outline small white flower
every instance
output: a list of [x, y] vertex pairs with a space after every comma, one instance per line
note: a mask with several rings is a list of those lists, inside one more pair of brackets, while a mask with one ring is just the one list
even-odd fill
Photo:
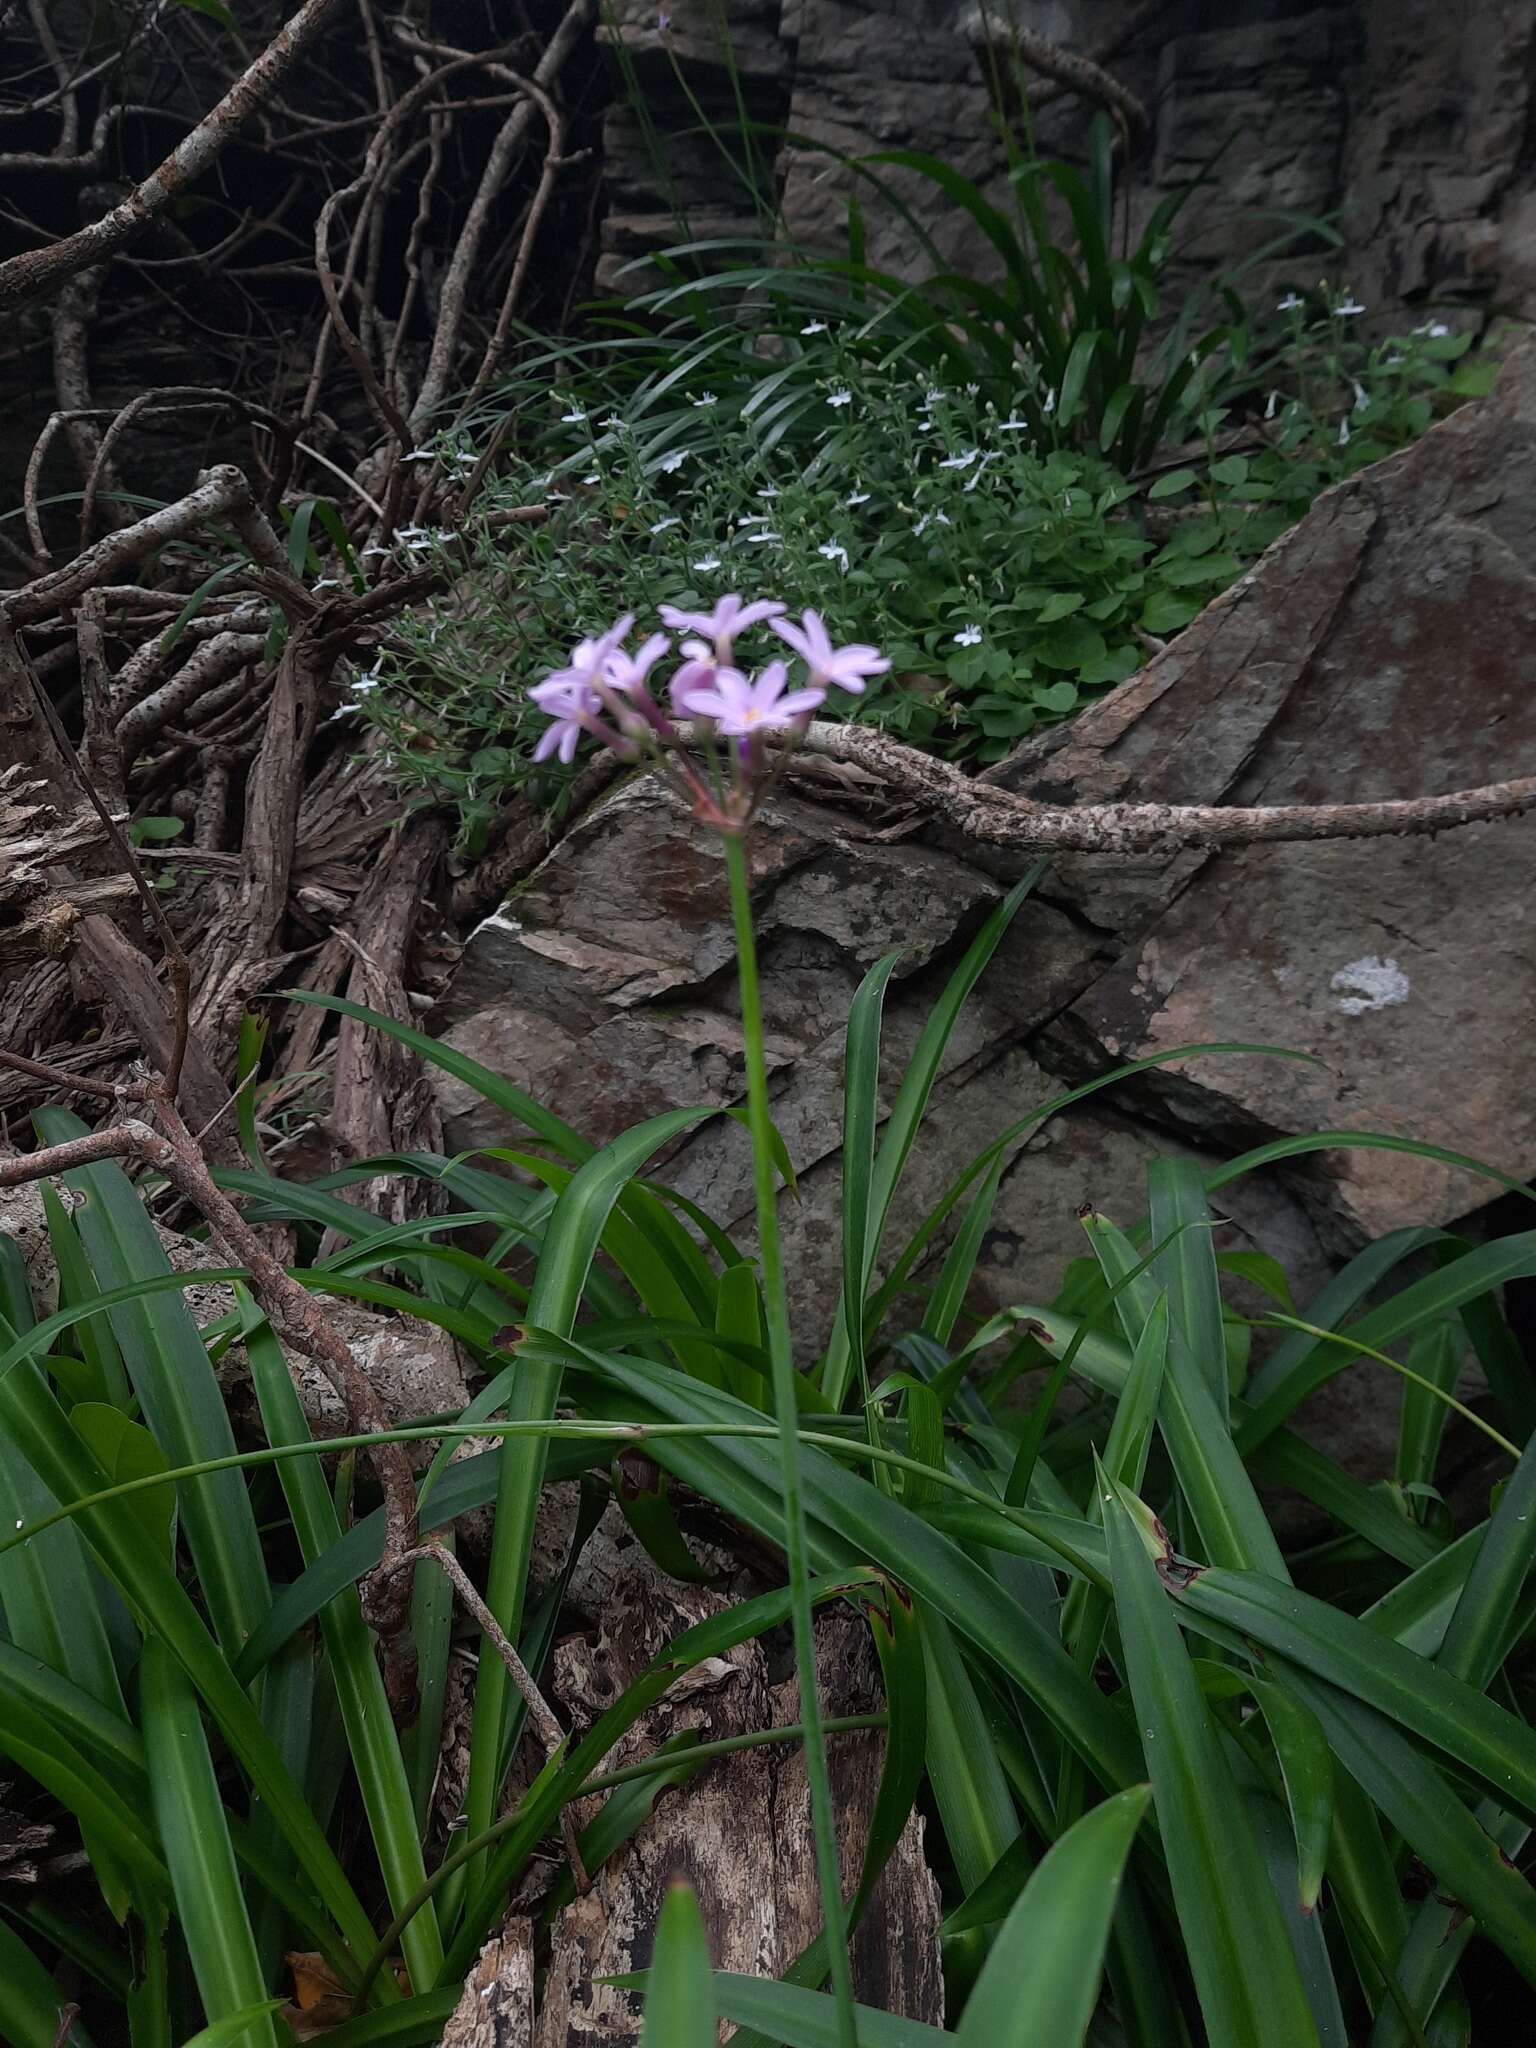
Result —
[[970, 468], [978, 459], [979, 451], [974, 448], [961, 454], [940, 460], [938, 467], [950, 470], [964, 470]]
[[923, 403], [925, 409], [930, 410], [943, 402], [944, 393], [936, 388], [926, 389]]
[[954, 645], [969, 647], [981, 644], [984, 636], [979, 625], [971, 623], [954, 636]]
[[915, 537], [921, 537], [931, 523], [947, 526], [952, 525], [949, 517], [942, 511], [926, 513], [921, 516], [911, 530]]
[[1269, 393], [1263, 417], [1267, 420], [1274, 419], [1278, 411], [1280, 395], [1277, 390], [1273, 390]]
[[928, 433], [934, 431], [934, 422], [931, 420], [925, 420], [919, 423], [918, 431], [922, 433]]
[[602, 420], [601, 425], [606, 429], [617, 431], [626, 431], [628, 423], [615, 413], [611, 413]]
[[592, 472], [587, 474], [582, 478], [582, 482], [586, 485], [590, 486], [598, 484], [601, 480], [599, 472]]
[[800, 333], [805, 336], [809, 336], [828, 332], [827, 322], [813, 320], [801, 328]]
[[662, 457], [659, 466], [664, 473], [671, 474], [675, 473], [680, 469], [687, 458], [689, 451], [685, 450], [672, 450]]
[[744, 515], [735, 523], [740, 527], [770, 523], [770, 515], [766, 514], [758, 515]]
[[848, 405], [852, 402], [852, 393], [844, 387], [829, 393], [827, 400], [828, 405], [834, 409], [838, 409]]
[[1412, 329], [1414, 334], [1431, 338], [1444, 338], [1448, 336], [1451, 330], [1445, 322], [1431, 321]]
[[1057, 402], [1057, 394], [1054, 388], [1047, 392], [1042, 408], [1043, 414], [1049, 418], [1055, 411]]
[[749, 544], [760, 544], [780, 541], [782, 537], [779, 533], [773, 531], [765, 530], [744, 536]]
[[755, 494], [759, 500], [766, 501], [775, 499], [781, 494], [778, 488], [769, 486], [761, 489]]
[[561, 422], [567, 424], [584, 424], [587, 420], [587, 414], [579, 407], [573, 405], [572, 409], [565, 414], [561, 416]]
[[692, 402], [695, 409], [703, 409], [712, 407], [718, 404], [717, 394], [707, 390]]
[[340, 579], [333, 577], [322, 577], [317, 579], [311, 587], [317, 591], [323, 589], [340, 587]]
[[968, 477], [963, 487], [964, 493], [969, 494], [974, 492], [983, 479], [987, 467], [999, 458], [994, 450], [982, 456], [973, 474]]
[[1351, 296], [1347, 296], [1333, 306], [1333, 311], [1337, 316], [1349, 318], [1363, 314], [1367, 310], [1365, 305], [1355, 300]]
[[1030, 422], [1015, 415], [1011, 414], [1009, 418], [998, 423], [996, 431], [1005, 433], [1026, 432], [1030, 430]]
[[1303, 309], [1305, 302], [1303, 298], [1294, 291], [1289, 291], [1282, 300], [1278, 302], [1277, 311], [1285, 314]]
[[1354, 393], [1354, 410], [1358, 413], [1364, 411], [1370, 403], [1369, 394], [1358, 380], [1352, 380]]
[[1340, 419], [1337, 441], [1340, 447], [1346, 446], [1349, 442], [1351, 437], [1349, 419], [1346, 415]]
[[871, 494], [865, 492], [855, 491], [847, 496], [843, 502], [845, 508], [852, 508], [870, 502]]
[[708, 573], [721, 568], [721, 559], [712, 553], [708, 553], [691, 563], [692, 570], [698, 573]]
[[818, 555], [830, 561], [837, 561], [845, 575], [849, 566], [849, 558], [846, 548], [834, 541], [829, 541], [818, 546], [817, 551]]
[[979, 395], [981, 386], [976, 382], [970, 382], [965, 385], [964, 389], [967, 396], [974, 399]]
[[648, 532], [654, 537], [678, 526], [682, 522], [678, 516], [667, 516], [651, 525]]

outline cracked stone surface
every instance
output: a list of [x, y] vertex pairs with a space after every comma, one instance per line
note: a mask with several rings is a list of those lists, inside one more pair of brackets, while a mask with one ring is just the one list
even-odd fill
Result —
[[[1214, 1161], [1259, 1141], [1324, 1129], [1371, 1130], [1424, 1139], [1526, 1177], [1536, 1168], [1536, 1096], [1529, 1087], [1529, 1018], [1536, 1013], [1536, 820], [1527, 817], [1426, 838], [1270, 847], [1165, 860], [1063, 859], [1016, 919], [953, 1032], [886, 1242], [889, 1257], [959, 1172], [1001, 1131], [1085, 1076], [1185, 1043], [1234, 1042], [1301, 1053], [1190, 1058], [1084, 1103], [1025, 1142], [1006, 1171], [977, 1274], [975, 1307], [1049, 1298], [1080, 1241], [1075, 1212], [1086, 1199], [1128, 1223], [1143, 1211], [1145, 1164], [1159, 1152]], [[1495, 395], [1329, 495], [1146, 670], [1006, 770], [1014, 787], [1057, 800], [1328, 801], [1432, 793], [1500, 778], [1536, 761], [1536, 709], [1527, 653], [1536, 640], [1536, 347], [1509, 359]], [[433, 1026], [602, 1143], [643, 1117], [682, 1106], [738, 1104], [744, 1084], [720, 851], [661, 786], [639, 777], [610, 794], [557, 844], [518, 896], [475, 932]], [[807, 1354], [827, 1337], [838, 1299], [842, 1038], [854, 989], [873, 962], [898, 950], [882, 1045], [882, 1110], [888, 1109], [934, 1000], [1005, 883], [1007, 862], [946, 841], [888, 843], [828, 805], [786, 796], [766, 812], [752, 844], [775, 1113], [800, 1181], [781, 1209], [798, 1332]], [[1336, 1150], [1224, 1190], [1222, 1244], [1272, 1252], [1305, 1302], [1342, 1254], [1397, 1226], [1475, 1221], [1491, 1185], [1468, 1170], [1387, 1150]], [[737, 1123], [718, 1117], [670, 1146], [653, 1170], [750, 1244], [748, 1141]], [[1336, 1385], [1313, 1398], [1303, 1421], [1363, 1474], [1390, 1470], [1396, 1399]], [[450, 1151], [517, 1142], [522, 1133], [458, 1082], [439, 1080]]]

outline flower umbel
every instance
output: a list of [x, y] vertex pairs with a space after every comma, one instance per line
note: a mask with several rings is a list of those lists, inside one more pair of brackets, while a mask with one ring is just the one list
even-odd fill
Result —
[[[632, 652], [624, 644], [635, 621], [627, 614], [601, 635], [578, 643], [567, 665], [531, 687], [528, 694], [551, 721], [536, 744], [535, 759], [570, 763], [583, 736], [590, 736], [629, 760], [646, 753], [666, 779], [690, 800], [697, 818], [732, 837], [747, 828], [790, 748], [833, 686], [855, 695], [891, 665], [872, 645], [833, 646], [821, 616], [807, 609], [798, 625], [785, 621], [783, 603], [768, 599], [746, 601], [732, 591], [705, 612], [668, 604], [660, 607], [664, 625], [687, 635], [679, 645], [681, 660], [666, 686], [672, 717], [661, 709], [650, 690], [651, 673], [673, 645], [667, 633], [652, 633]], [[736, 640], [765, 624], [805, 663], [805, 678], [793, 688], [787, 659], [771, 659], [754, 674], [737, 662]], [[770, 757], [763, 744], [770, 734], [780, 741]], [[846, 558], [840, 546], [828, 544], [828, 555]]]

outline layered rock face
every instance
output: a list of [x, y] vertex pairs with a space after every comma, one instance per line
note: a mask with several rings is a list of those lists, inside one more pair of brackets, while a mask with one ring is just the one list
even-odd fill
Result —
[[[1317, 240], [1318, 260], [1372, 306], [1471, 303], [1522, 313], [1536, 305], [1536, 154], [1531, 148], [1536, 22], [1528, 8], [1481, 0], [1453, 10], [1422, 0], [1224, 0], [1058, 0], [1017, 10], [1020, 24], [1073, 50], [1100, 56], [1146, 108], [1150, 127], [1135, 156], [1132, 217], [1144, 217], [1160, 195], [1205, 177], [1186, 214], [1187, 244], [1198, 264], [1214, 269], [1261, 254], [1289, 217], [1331, 218], [1344, 241], [1336, 253]], [[971, 221], [908, 171], [879, 166], [910, 221], [843, 159], [898, 149], [938, 156], [1007, 204], [1006, 155], [997, 128], [997, 103], [1012, 99], [1007, 0], [674, 0], [664, 11], [644, 0], [616, 0], [603, 31], [617, 66], [645, 91], [648, 122], [620, 91], [605, 132], [610, 190], [600, 280], [611, 285], [638, 255], [682, 241], [684, 219], [698, 236], [757, 236], [775, 200], [788, 236], [829, 248], [843, 244], [849, 195], [858, 194], [872, 263], [915, 276], [951, 262], [986, 274], [991, 253]], [[1091, 106], [1060, 95], [1032, 114], [1039, 148], [1071, 155], [1081, 147]], [[758, 141], [750, 182], [732, 168], [740, 114], [789, 138]]]
[[[1127, 1060], [1195, 1042], [1259, 1042], [1310, 1056], [1304, 1063], [1252, 1053], [1194, 1058], [1108, 1091], [1041, 1126], [1008, 1167], [984, 1249], [975, 1306], [1048, 1300], [1081, 1238], [1075, 1212], [1086, 1199], [1124, 1221], [1141, 1214], [1146, 1159], [1170, 1151], [1215, 1162], [1256, 1141], [1319, 1130], [1371, 1131], [1423, 1139], [1522, 1178], [1536, 1172], [1536, 1095], [1529, 1084], [1531, 1015], [1536, 1014], [1536, 819], [1530, 816], [1425, 838], [1298, 844], [1153, 860], [1061, 860], [1017, 918], [956, 1030], [890, 1234], [898, 1244], [959, 1171], [1000, 1132], [1069, 1086]], [[1494, 397], [1458, 413], [1412, 448], [1337, 488], [1142, 673], [1006, 767], [1012, 786], [1056, 801], [1325, 802], [1440, 793], [1518, 774], [1536, 760], [1536, 348], [1507, 362]], [[549, 1104], [599, 1141], [664, 1108], [740, 1100], [741, 1058], [720, 849], [656, 782], [637, 777], [596, 805], [553, 850], [520, 894], [473, 935], [436, 1028]], [[882, 837], [847, 805], [789, 798], [767, 812], [752, 840], [778, 1121], [801, 1181], [783, 1219], [805, 1342], [824, 1338], [838, 1294], [842, 1034], [853, 989], [877, 958], [899, 949], [883, 1049], [888, 1103], [954, 961], [1014, 871], [964, 842]], [[1256, 1243], [1285, 1263], [1302, 1301], [1347, 1250], [1397, 1227], [1466, 1225], [1500, 1190], [1468, 1168], [1384, 1149], [1343, 1150], [1222, 1191], [1226, 1244]], [[744, 1133], [724, 1118], [701, 1127], [660, 1164], [662, 1176], [734, 1231], [750, 1236], [751, 1193]], [[1359, 1375], [1345, 1375], [1321, 1396], [1317, 1420], [1374, 1473], [1397, 1403]], [[455, 1082], [440, 1083], [451, 1151], [516, 1138]]]

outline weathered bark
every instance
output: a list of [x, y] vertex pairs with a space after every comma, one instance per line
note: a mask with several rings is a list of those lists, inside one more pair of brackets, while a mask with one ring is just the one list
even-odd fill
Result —
[[[445, 2040], [504, 2048], [626, 2048], [640, 2037], [640, 2000], [598, 1979], [647, 1967], [660, 1907], [674, 1878], [687, 1879], [698, 1896], [715, 1967], [768, 1977], [781, 1974], [819, 1930], [808, 1795], [797, 1743], [768, 1743], [713, 1762], [684, 1786], [663, 1794], [637, 1836], [556, 1916], [538, 2013], [529, 2031], [523, 1989], [529, 1953], [521, 1925], [514, 1918], [484, 1952]], [[603, 1528], [594, 1539], [570, 1589], [575, 1602], [594, 1616], [592, 1631], [556, 1647], [554, 1697], [579, 1729], [591, 1724], [675, 1634], [728, 1604], [720, 1593], [668, 1579], [635, 1547], [619, 1550]], [[852, 1948], [860, 1998], [901, 2015], [930, 2022], [942, 2020], [937, 1888], [922, 1855], [923, 1823], [914, 1815], [871, 1901]], [[711, 1741], [798, 1722], [796, 1683], [773, 1684], [764, 1645], [753, 1640], [696, 1668], [643, 1719], [607, 1761], [610, 1768], [638, 1760], [684, 1730]], [[834, 1734], [828, 1746], [846, 1886], [856, 1883], [883, 1753], [882, 1731]], [[883, 1705], [866, 1630], [851, 1613], [823, 1616], [818, 1632], [822, 1705], [828, 1716], [866, 1713]], [[476, 2032], [473, 2007], [492, 2009]]]

